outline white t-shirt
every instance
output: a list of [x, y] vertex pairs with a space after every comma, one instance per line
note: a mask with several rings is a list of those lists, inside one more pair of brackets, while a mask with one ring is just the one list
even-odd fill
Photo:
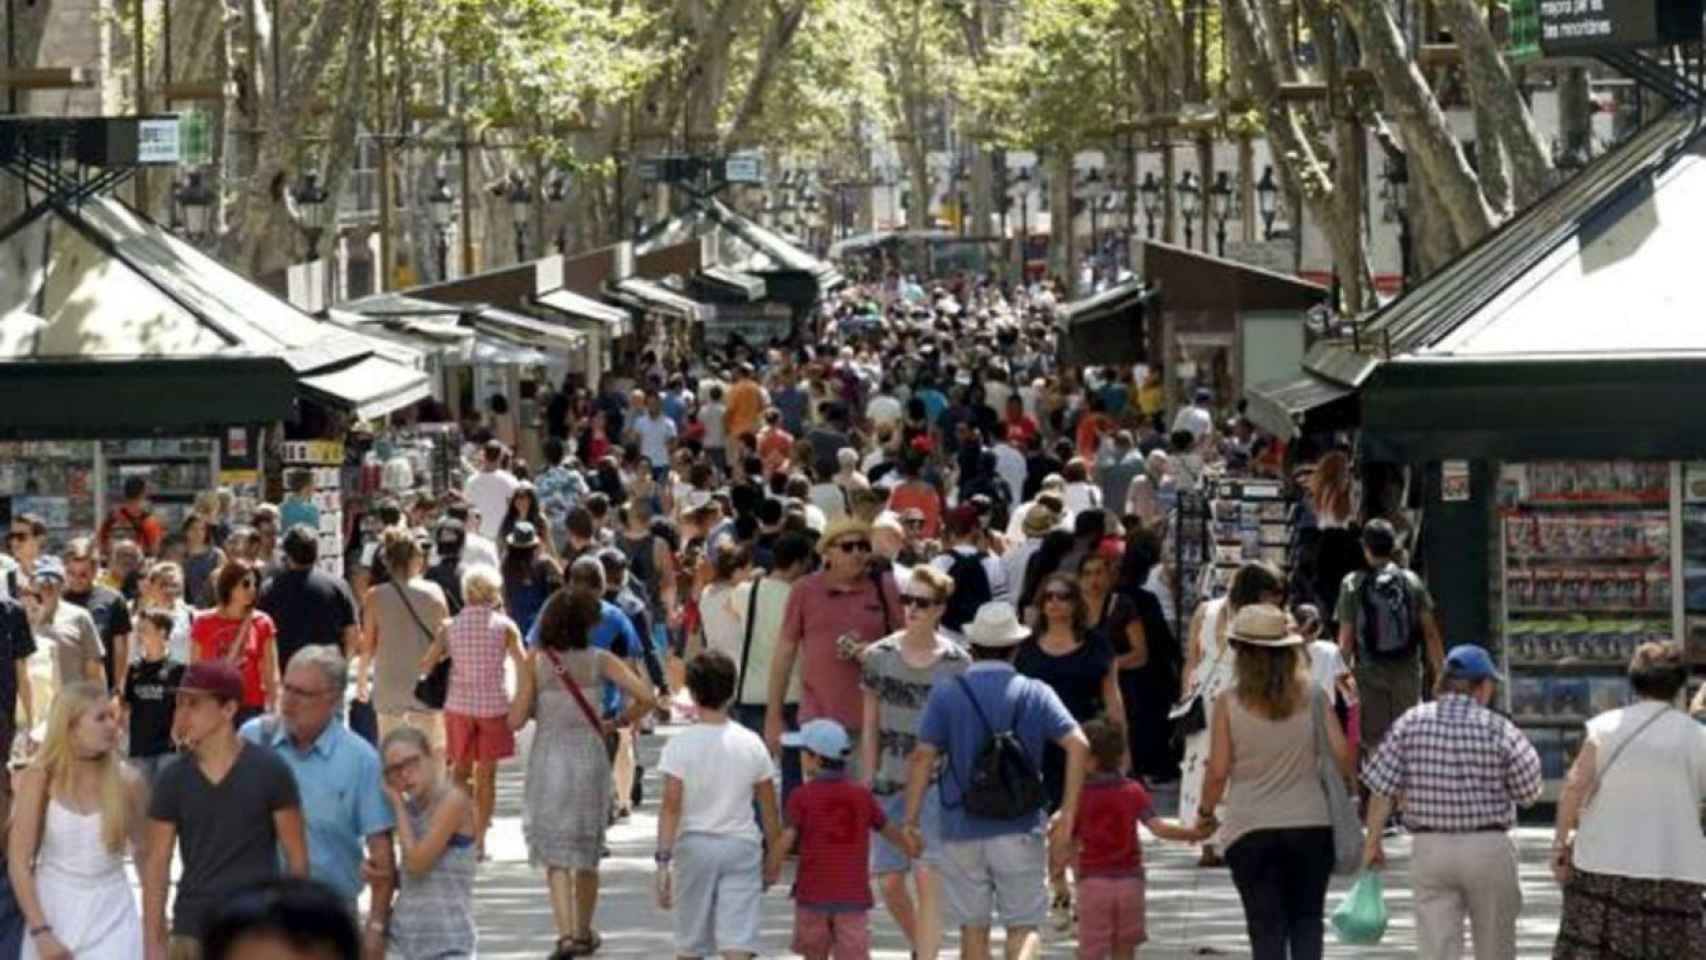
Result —
[[504, 518], [507, 513], [509, 498], [520, 483], [508, 470], [482, 471], [469, 478], [465, 487], [466, 496], [480, 514], [479, 533], [491, 541], [498, 536]]
[[847, 515], [847, 495], [839, 485], [833, 482], [814, 484], [810, 491], [809, 503], [819, 509], [827, 521], [834, 521]]
[[633, 421], [631, 428], [639, 440], [641, 454], [655, 467], [669, 464], [668, 442], [676, 437], [677, 432], [674, 422], [667, 416], [660, 413], [656, 418], [644, 414]]
[[708, 449], [724, 449], [726, 445], [725, 405], [719, 401], [701, 404], [699, 411], [699, 421], [704, 427], [703, 446]]
[[1213, 429], [1213, 416], [1208, 410], [1194, 404], [1182, 408], [1176, 416], [1173, 426], [1173, 431], [1188, 430], [1200, 443]]
[[772, 778], [772, 760], [761, 737], [731, 720], [718, 724], [697, 724], [671, 737], [662, 752], [659, 770], [683, 782], [682, 808], [678, 834], [701, 833], [745, 839], [757, 845], [763, 839], [752, 813], [753, 785]]
[[903, 419], [904, 411], [900, 401], [894, 397], [886, 394], [878, 394], [869, 401], [866, 408], [866, 417], [876, 425], [887, 424], [897, 424]]
[[1308, 646], [1311, 662], [1312, 682], [1327, 695], [1330, 702], [1335, 693], [1338, 678], [1350, 672], [1343, 659], [1342, 654], [1337, 644], [1326, 640], [1316, 640], [1310, 642]]

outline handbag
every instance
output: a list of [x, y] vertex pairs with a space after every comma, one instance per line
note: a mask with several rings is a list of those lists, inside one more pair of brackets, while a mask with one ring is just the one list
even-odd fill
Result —
[[[1174, 706], [1168, 713], [1172, 739], [1175, 744], [1182, 744], [1184, 740], [1207, 729], [1206, 707], [1203, 701], [1202, 684], [1198, 683], [1183, 702]], [[1216, 656], [1206, 675], [1211, 677], [1229, 648], [1229, 643], [1223, 633]], [[1217, 631], [1226, 624], [1230, 611], [1223, 608], [1219, 616]]]
[[[432, 710], [442, 710], [447, 700], [452, 660], [447, 655], [426, 672], [419, 676], [413, 690], [413, 697], [426, 708]], [[405, 588], [396, 581], [391, 581], [414, 622], [427, 635], [429, 646], [436, 636], [426, 625], [415, 610]]]
[[1325, 795], [1333, 837], [1334, 861], [1333, 873], [1339, 875], [1353, 875], [1361, 869], [1364, 846], [1364, 832], [1355, 801], [1351, 796], [1333, 754], [1326, 724], [1325, 694], [1312, 686], [1311, 693], [1312, 726], [1317, 756], [1317, 770]]

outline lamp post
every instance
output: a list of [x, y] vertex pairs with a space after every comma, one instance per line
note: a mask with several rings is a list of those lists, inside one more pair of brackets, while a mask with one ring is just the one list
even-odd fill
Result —
[[[565, 172], [559, 171], [549, 182], [546, 187], [546, 200], [553, 204], [564, 204], [570, 196], [569, 175]], [[559, 225], [557, 236], [558, 254], [566, 254], [568, 227], [568, 217], [564, 216]]]
[[1019, 246], [1020, 284], [1024, 283], [1024, 272], [1026, 260], [1028, 256], [1028, 199], [1034, 180], [1031, 167], [1023, 167], [1012, 180], [1009, 189], [1018, 201], [1020, 210], [1020, 229]]
[[529, 224], [533, 199], [532, 192], [526, 180], [518, 173], [512, 173], [509, 186], [504, 193], [504, 199], [510, 204], [512, 215], [512, 222], [515, 238], [516, 262], [520, 263], [526, 261], [526, 234]]
[[1383, 167], [1382, 177], [1385, 182], [1382, 193], [1384, 202], [1383, 219], [1398, 223], [1399, 233], [1400, 271], [1401, 289], [1407, 289], [1411, 278], [1412, 262], [1412, 241], [1408, 208], [1408, 180], [1407, 155], [1400, 153], [1390, 153]]
[[291, 193], [297, 206], [301, 224], [308, 247], [307, 262], [313, 262], [319, 258], [318, 245], [325, 227], [327, 192], [320, 183], [318, 172], [310, 170], [303, 173], [299, 182]]
[[1227, 222], [1233, 211], [1234, 194], [1228, 171], [1222, 170], [1216, 173], [1215, 181], [1210, 190], [1211, 211], [1216, 223], [1217, 256], [1224, 258], [1227, 234]]
[[436, 243], [436, 253], [439, 281], [448, 280], [449, 232], [455, 217], [455, 197], [450, 189], [447, 176], [441, 173], [436, 176], [436, 182], [432, 191], [428, 194], [427, 201], [430, 208]]
[[1255, 186], [1259, 209], [1263, 223], [1264, 241], [1271, 241], [1273, 236], [1273, 225], [1277, 215], [1277, 204], [1279, 188], [1275, 180], [1272, 164], [1266, 166], [1261, 177]]
[[207, 184], [204, 173], [199, 169], [188, 174], [188, 180], [178, 191], [175, 199], [183, 212], [186, 239], [198, 245], [210, 238], [213, 209], [218, 199], [214, 190]]
[[1186, 170], [1181, 175], [1175, 187], [1180, 206], [1180, 211], [1185, 233], [1185, 245], [1187, 249], [1194, 246], [1193, 226], [1201, 210], [1202, 192], [1201, 187], [1193, 171]]
[[803, 239], [809, 247], [813, 246], [813, 236], [820, 207], [819, 199], [816, 193], [808, 193], [802, 205]]
[[1089, 210], [1091, 223], [1090, 242], [1090, 254], [1094, 270], [1094, 261], [1099, 254], [1099, 227], [1100, 199], [1106, 193], [1108, 184], [1100, 168], [1093, 167], [1086, 174], [1081, 182], [1079, 194], [1084, 200]]
[[1145, 220], [1146, 238], [1152, 241], [1156, 235], [1156, 220], [1160, 213], [1163, 205], [1162, 188], [1153, 171], [1147, 171], [1138, 189]]

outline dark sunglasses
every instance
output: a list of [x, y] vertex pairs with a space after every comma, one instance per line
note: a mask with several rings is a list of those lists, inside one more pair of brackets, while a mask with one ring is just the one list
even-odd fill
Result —
[[858, 540], [840, 541], [834, 546], [846, 553], [870, 553], [872, 550], [872, 545], [870, 541]]
[[1046, 600], [1071, 601], [1077, 598], [1073, 591], [1059, 590], [1044, 591], [1043, 595]]
[[7, 542], [15, 542], [31, 538], [30, 533], [21, 531], [7, 531]]
[[902, 594], [899, 598], [899, 602], [902, 607], [913, 607], [921, 609], [928, 609], [937, 605], [939, 601], [933, 598], [928, 598], [920, 596], [906, 594]]

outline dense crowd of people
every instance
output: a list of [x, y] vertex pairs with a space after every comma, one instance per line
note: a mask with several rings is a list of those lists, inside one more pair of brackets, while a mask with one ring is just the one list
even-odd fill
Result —
[[[1381, 867], [1389, 821], [1412, 832], [1421, 956], [1456, 957], [1467, 916], [1478, 958], [1512, 957], [1521, 897], [1508, 830], [1540, 792], [1534, 748], [1490, 706], [1499, 674], [1483, 649], [1444, 638], [1424, 581], [1406, 567], [1407, 519], [1382, 496], [1366, 497], [1345, 450], [1263, 438], [1206, 382], [1170, 399], [1155, 366], [1060, 367], [1051, 291], [893, 277], [840, 293], [825, 304], [805, 347], [731, 346], [676, 362], [649, 353], [593, 390], [568, 385], [542, 405], [538, 462], [522, 462], [515, 422], [489, 422], [466, 437], [464, 478], [449, 491], [414, 490], [375, 506], [379, 532], [351, 544], [342, 578], [323, 572], [310, 483], [287, 472], [283, 498], [240, 517], [212, 490], [176, 530], [162, 530], [138, 481], [95, 536], [50, 548], [40, 517], [13, 516], [0, 584], [0, 712], [15, 761], [8, 863], [25, 957], [220, 958], [233, 909], [264, 931], [318, 896], [351, 918], [351, 950], [420, 960], [475, 955], [474, 892], [496, 803], [497, 770], [526, 742], [522, 829], [556, 928], [553, 958], [593, 955], [605, 833], [651, 794], [659, 798], [656, 891], [681, 957], [765, 953], [760, 897], [795, 857], [793, 951], [810, 958], [867, 956], [877, 899], [918, 958], [933, 960], [953, 937], [963, 958], [989, 957], [991, 927], [1005, 927], [1007, 957], [1036, 957], [1046, 931], [1075, 924], [1081, 957], [1132, 957], [1147, 937], [1141, 824], [1154, 838], [1202, 846], [1202, 866], [1230, 865], [1257, 960], [1320, 957], [1335, 834], [1321, 770], [1361, 789], [1368, 809], [1364, 865]], [[1684, 672], [1673, 648], [1646, 646], [1630, 669], [1639, 705], [1593, 720], [1560, 809], [1556, 871], [1567, 890], [1558, 957], [1706, 956], [1696, 805], [1706, 789], [1706, 737], [1673, 704]], [[1297, 569], [1245, 562], [1223, 595], [1183, 610], [1168, 521], [1179, 498], [1221, 471], [1293, 483], [1301, 502]], [[635, 744], [659, 723], [680, 723], [648, 775]], [[1179, 809], [1159, 811], [1154, 788], [1178, 781]], [[122, 868], [128, 852], [143, 882], [139, 908]]]

